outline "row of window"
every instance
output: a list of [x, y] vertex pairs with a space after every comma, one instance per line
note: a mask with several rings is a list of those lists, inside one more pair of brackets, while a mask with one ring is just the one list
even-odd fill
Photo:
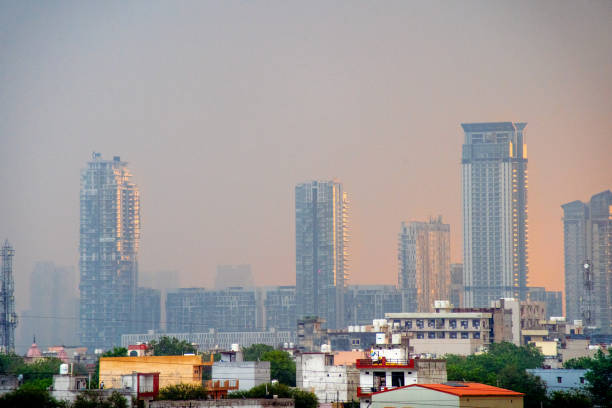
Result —
[[473, 333], [467, 332], [416, 332], [416, 339], [459, 339], [457, 338], [464, 339], [481, 339], [481, 332], [471, 332]]
[[[413, 320], [405, 320], [405, 327], [408, 329], [412, 329], [414, 325], [417, 329], [423, 329], [426, 324], [428, 328], [445, 328], [445, 319], [442, 318], [438, 319], [415, 319], [413, 324]], [[459, 327], [466, 329], [470, 326], [470, 319], [448, 319], [448, 327], [452, 329]], [[471, 327], [478, 329], [481, 327], [481, 319], [471, 319]], [[486, 328], [487, 324], [486, 320], [482, 320], [482, 326]]]

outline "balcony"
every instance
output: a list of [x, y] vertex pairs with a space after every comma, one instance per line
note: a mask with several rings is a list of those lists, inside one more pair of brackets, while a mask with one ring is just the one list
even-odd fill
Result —
[[209, 395], [211, 395], [213, 399], [218, 399], [225, 398], [229, 391], [234, 391], [239, 389], [239, 380], [226, 380], [225, 381], [219, 380], [211, 380], [205, 381], [204, 386]]
[[360, 359], [356, 360], [356, 369], [368, 369], [401, 368], [414, 368], [414, 359], [399, 359], [401, 360], [389, 359], [383, 358], [375, 360], [369, 359]]

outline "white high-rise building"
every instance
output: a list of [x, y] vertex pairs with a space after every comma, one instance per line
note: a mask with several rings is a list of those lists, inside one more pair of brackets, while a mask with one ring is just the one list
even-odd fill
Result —
[[528, 272], [527, 185], [527, 150], [523, 133], [526, 123], [497, 122], [493, 123], [476, 123], [462, 124], [465, 135], [462, 153], [462, 184], [464, 283], [465, 287], [464, 306], [469, 307], [488, 307], [493, 300], [512, 297], [525, 300]]
[[308, 316], [317, 316], [324, 319], [328, 328], [343, 328], [345, 318], [344, 296], [348, 273], [348, 253], [347, 249], [348, 237], [348, 199], [341, 183], [334, 181], [312, 181], [296, 185], [295, 191], [296, 231], [296, 300], [297, 318], [302, 319]]

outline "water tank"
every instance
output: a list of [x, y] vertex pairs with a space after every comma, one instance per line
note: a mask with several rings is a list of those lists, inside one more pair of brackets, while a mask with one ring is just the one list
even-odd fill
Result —
[[68, 364], [64, 363], [63, 362], [60, 366], [60, 375], [67, 375], [68, 373], [69, 368]]
[[321, 347], [321, 352], [323, 353], [327, 353], [331, 352], [331, 346], [328, 344], [322, 344]]
[[289, 343], [289, 348], [292, 349], [294, 348], [294, 343], [292, 342]]
[[283, 348], [286, 349], [289, 347], [289, 343], [285, 342], [283, 344]]
[[235, 343], [231, 344], [231, 351], [237, 352], [241, 350], [240, 349], [239, 344]]

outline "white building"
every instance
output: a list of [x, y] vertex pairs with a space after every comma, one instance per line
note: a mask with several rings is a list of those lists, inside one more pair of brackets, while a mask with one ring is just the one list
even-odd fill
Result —
[[349, 402], [357, 399], [357, 389], [359, 382], [359, 372], [353, 365], [334, 365], [334, 355], [328, 353], [317, 352], [313, 353], [303, 353], [296, 356], [296, 384], [298, 388], [315, 393], [320, 403], [333, 402]]
[[447, 381], [446, 360], [436, 359], [410, 359], [405, 348], [401, 347], [380, 345], [371, 350], [370, 358], [357, 360], [356, 367], [359, 371], [359, 386], [357, 393], [363, 405], [371, 402], [370, 397], [374, 393], [415, 384], [434, 383], [441, 383]]
[[465, 288], [464, 304], [468, 307], [488, 307], [491, 301], [501, 298], [516, 298], [525, 301], [528, 269], [527, 192], [527, 149], [524, 136], [525, 123], [500, 122], [496, 123], [462, 123], [465, 136], [462, 152], [462, 183], [464, 284]]
[[221, 352], [221, 361], [214, 362], [212, 368], [212, 381], [238, 380], [239, 390], [248, 390], [258, 385], [269, 383], [271, 379], [270, 368], [270, 361], [243, 361], [242, 351], [236, 350], [236, 351]]

